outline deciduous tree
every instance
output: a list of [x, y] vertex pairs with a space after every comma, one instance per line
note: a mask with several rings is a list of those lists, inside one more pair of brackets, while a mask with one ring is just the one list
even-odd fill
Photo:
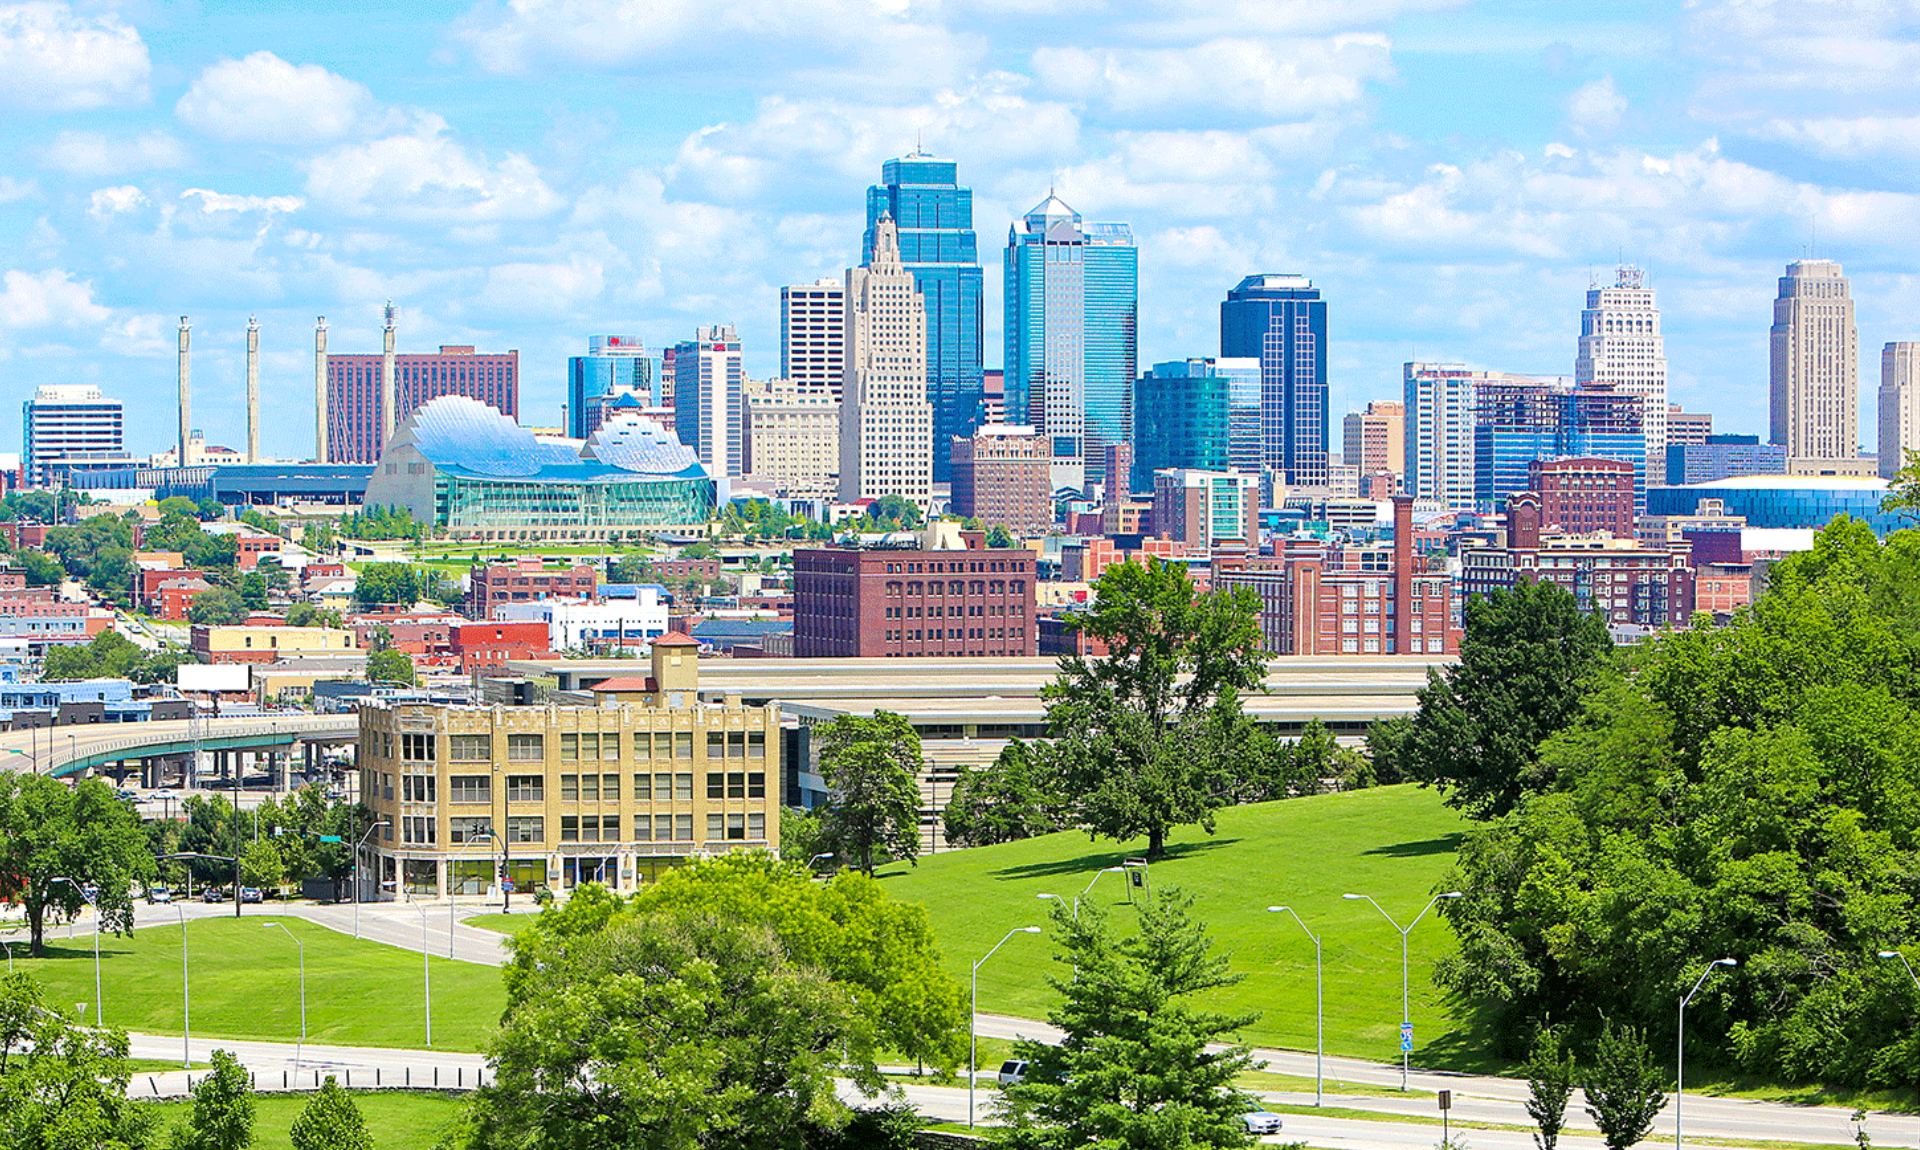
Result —
[[122, 1030], [81, 1026], [46, 1004], [37, 981], [23, 971], [0, 979], [0, 1144], [11, 1150], [142, 1150], [150, 1144], [155, 1123], [151, 1108], [126, 1098], [130, 1075], [127, 1034]]
[[292, 1150], [372, 1150], [374, 1140], [357, 1105], [332, 1075], [328, 1075], [319, 1091], [312, 1096], [292, 1125], [290, 1135]]
[[871, 876], [876, 866], [890, 858], [916, 860], [919, 849], [919, 775], [923, 766], [919, 735], [906, 719], [891, 712], [877, 711], [871, 717], [845, 714], [813, 728], [823, 778], [830, 790], [830, 799], [819, 808], [825, 840], [833, 845], [842, 861]]
[[1625, 1150], [1641, 1141], [1651, 1130], [1653, 1121], [1667, 1101], [1661, 1086], [1665, 1073], [1654, 1066], [1652, 1056], [1640, 1033], [1631, 1028], [1608, 1023], [1596, 1044], [1581, 1085], [1587, 1099], [1586, 1109], [1600, 1130], [1609, 1150]]
[[1071, 802], [1047, 789], [1050, 779], [1047, 769], [1038, 762], [1047, 754], [1045, 744], [1030, 744], [1015, 738], [1003, 748], [993, 764], [981, 769], [962, 767], [942, 814], [946, 841], [957, 846], [978, 846], [1015, 840], [1065, 829], [1070, 818]]
[[193, 1087], [193, 1100], [187, 1124], [174, 1129], [170, 1143], [172, 1150], [243, 1150], [252, 1145], [255, 1108], [251, 1077], [230, 1051], [217, 1049], [211, 1055], [213, 1070]]
[[1558, 1137], [1564, 1128], [1566, 1111], [1578, 1074], [1576, 1062], [1561, 1033], [1552, 1027], [1542, 1027], [1523, 1069], [1529, 1084], [1529, 1096], [1525, 1109], [1538, 1128], [1533, 1137], [1537, 1150], [1555, 1150]]
[[105, 779], [84, 779], [72, 787], [38, 774], [0, 773], [0, 899], [24, 905], [33, 955], [44, 955], [44, 932], [48, 915], [73, 918], [87, 905], [81, 886], [93, 886], [104, 930], [130, 935], [133, 925], [132, 883], [151, 874], [153, 863], [137, 813], [118, 799]]

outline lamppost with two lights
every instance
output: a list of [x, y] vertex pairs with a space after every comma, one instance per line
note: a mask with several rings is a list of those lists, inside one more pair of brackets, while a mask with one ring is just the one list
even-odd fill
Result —
[[1401, 934], [1403, 957], [1403, 1012], [1401, 1041], [1402, 1053], [1402, 1091], [1408, 1088], [1411, 1042], [1410, 1002], [1408, 968], [1408, 937], [1410, 932], [1438, 901], [1445, 899], [1457, 899], [1464, 896], [1464, 892], [1454, 891], [1435, 895], [1407, 926], [1403, 927], [1372, 898], [1364, 894], [1348, 893], [1342, 895], [1343, 899], [1368, 901]]

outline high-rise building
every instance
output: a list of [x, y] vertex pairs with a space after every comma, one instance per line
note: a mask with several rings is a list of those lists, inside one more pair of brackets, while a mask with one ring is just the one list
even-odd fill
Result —
[[1649, 469], [1647, 483], [1663, 483], [1664, 452], [1667, 441], [1667, 369], [1660, 315], [1653, 290], [1647, 287], [1642, 269], [1629, 265], [1619, 266], [1613, 286], [1593, 286], [1587, 292], [1573, 378], [1576, 385], [1610, 384], [1619, 392], [1643, 397], [1645, 446], [1643, 454]]
[[1051, 459], [1044, 439], [1026, 426], [983, 425], [973, 435], [952, 443], [952, 506], [956, 515], [977, 518], [987, 525], [1003, 525], [1018, 534], [1043, 534], [1055, 521], [1050, 472]]
[[1435, 364], [1411, 362], [1404, 365], [1404, 438], [1405, 454], [1403, 490], [1419, 499], [1435, 501], [1451, 512], [1474, 509], [1474, 410], [1479, 383], [1515, 377], [1471, 369], [1462, 364]]
[[875, 225], [872, 255], [864, 266], [847, 270], [845, 293], [848, 318], [845, 379], [842, 387], [839, 482], [841, 498], [847, 501], [893, 494], [921, 503], [931, 496], [934, 408], [927, 395], [927, 316], [915, 275], [902, 262], [893, 221], [883, 215]]
[[1133, 470], [1129, 490], [1152, 490], [1154, 471], [1177, 468], [1211, 471], [1237, 470], [1257, 475], [1261, 460], [1260, 419], [1261, 362], [1252, 358], [1196, 358], [1155, 364], [1134, 384]]
[[1103, 482], [1104, 446], [1132, 438], [1131, 399], [1137, 364], [1137, 251], [1129, 224], [1084, 222], [1081, 215], [1052, 194], [1011, 227], [1005, 257], [1005, 408], [1009, 422], [1032, 422], [1048, 440], [1056, 465], [1080, 469], [1082, 483]]
[[840, 398], [845, 371], [846, 301], [844, 282], [826, 277], [813, 284], [781, 287], [781, 377], [803, 392], [830, 393], [836, 400]]
[[1634, 467], [1636, 494], [1645, 498], [1645, 441], [1641, 410], [1643, 399], [1603, 385], [1567, 388], [1543, 382], [1511, 378], [1497, 382], [1482, 382], [1477, 389], [1474, 436], [1475, 500], [1482, 512], [1501, 510], [1509, 496], [1529, 490], [1529, 467], [1536, 461], [1586, 455], [1624, 461]]
[[868, 188], [862, 263], [870, 263], [877, 247], [877, 224], [883, 215], [893, 221], [902, 262], [913, 274], [925, 306], [927, 399], [934, 407], [933, 472], [935, 482], [947, 481], [951, 437], [967, 435], [982, 422], [983, 278], [973, 226], [971, 189], [958, 185], [956, 164], [917, 152], [883, 163], [882, 183]]
[[1205, 551], [1226, 540], [1237, 540], [1256, 548], [1259, 538], [1260, 477], [1241, 473], [1169, 468], [1153, 473], [1153, 527], [1159, 538], [1174, 540]]
[[396, 354], [392, 357], [395, 392], [392, 405], [386, 404], [382, 383], [385, 355], [327, 355], [328, 463], [377, 463], [386, 444], [382, 413], [390, 406], [396, 427], [432, 399], [454, 394], [474, 399], [517, 421], [519, 413], [519, 353], [477, 354], [474, 347], [442, 345], [437, 354]]
[[1883, 346], [1878, 404], [1877, 466], [1880, 477], [1892, 479], [1906, 463], [1906, 452], [1920, 450], [1920, 342], [1889, 342]]
[[1256, 274], [1245, 277], [1221, 304], [1221, 356], [1259, 358], [1262, 366], [1261, 414], [1263, 463], [1283, 473], [1289, 485], [1324, 486], [1328, 483], [1329, 452], [1326, 302], [1308, 278], [1298, 275]]
[[1792, 261], [1780, 279], [1770, 332], [1770, 440], [1786, 447], [1790, 459], [1847, 459], [1858, 455], [1858, 336], [1848, 282], [1839, 263], [1821, 258]]
[[655, 360], [648, 356], [642, 341], [634, 336], [598, 335], [589, 337], [588, 355], [569, 357], [567, 419], [566, 435], [578, 439], [586, 439], [605, 422], [607, 403], [619, 396], [631, 396], [643, 406], [655, 406]]
[[708, 473], [723, 486], [721, 501], [725, 502], [725, 480], [744, 474], [744, 378], [741, 342], [733, 325], [700, 326], [693, 340], [678, 342], [673, 351], [675, 430], [680, 442], [692, 449]]
[[1362, 412], [1348, 412], [1344, 420], [1342, 463], [1356, 469], [1360, 479], [1383, 474], [1399, 474], [1405, 466], [1405, 408], [1402, 402], [1373, 401]]
[[85, 467], [88, 460], [126, 466], [123, 404], [107, 397], [93, 384], [54, 384], [38, 386], [33, 397], [23, 403], [23, 450], [20, 462], [26, 485], [47, 487], [67, 467]]
[[837, 493], [836, 477], [839, 469], [840, 405], [830, 392], [813, 388], [803, 389], [787, 380], [748, 381], [744, 387], [747, 434], [745, 457], [747, 474], [773, 484], [792, 497], [831, 497]]

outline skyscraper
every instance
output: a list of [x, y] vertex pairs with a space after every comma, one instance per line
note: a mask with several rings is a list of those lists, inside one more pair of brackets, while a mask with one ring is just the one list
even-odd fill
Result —
[[1369, 403], [1363, 412], [1348, 412], [1343, 423], [1343, 464], [1357, 469], [1361, 479], [1380, 474], [1400, 474], [1405, 466], [1405, 434], [1404, 405], [1400, 402], [1375, 401]]
[[720, 501], [726, 500], [727, 479], [743, 475], [744, 378], [741, 343], [733, 324], [699, 327], [693, 340], [679, 342], [674, 349], [674, 386], [675, 432], [682, 443], [693, 450], [710, 475], [721, 484]]
[[1653, 290], [1645, 286], [1645, 275], [1639, 267], [1620, 265], [1613, 286], [1588, 289], [1575, 365], [1575, 385], [1612, 384], [1617, 391], [1643, 397], [1647, 483], [1662, 483], [1667, 439], [1667, 370], [1660, 316]]
[[926, 397], [934, 407], [933, 475], [936, 482], [948, 481], [951, 437], [970, 435], [982, 420], [982, 348], [983, 279], [973, 227], [971, 189], [957, 185], [956, 164], [917, 152], [883, 163], [882, 184], [869, 187], [862, 263], [870, 263], [876, 250], [878, 221], [885, 215], [895, 224], [901, 261], [913, 274], [923, 302], [926, 320]]
[[1307, 277], [1296, 275], [1255, 274], [1240, 281], [1221, 306], [1221, 356], [1259, 358], [1262, 365], [1261, 419], [1263, 463], [1284, 473], [1289, 484], [1320, 487], [1329, 483], [1329, 454], [1326, 303]]
[[1603, 384], [1572, 388], [1516, 377], [1477, 383], [1474, 416], [1474, 498], [1483, 512], [1500, 511], [1509, 496], [1529, 489], [1529, 469], [1534, 463], [1572, 457], [1593, 457], [1631, 464], [1636, 496], [1645, 499], [1645, 435], [1642, 411], [1645, 400]]
[[875, 224], [873, 250], [866, 266], [847, 270], [845, 293], [848, 318], [847, 361], [841, 401], [840, 492], [843, 501], [894, 494], [921, 503], [931, 497], [934, 407], [927, 399], [927, 318], [914, 273], [903, 265], [893, 222], [883, 214]]
[[578, 439], [586, 439], [604, 423], [604, 404], [619, 396], [632, 396], [640, 399], [646, 407], [655, 405], [655, 361], [647, 355], [643, 342], [635, 336], [599, 335], [589, 337], [588, 355], [568, 358], [567, 436]]
[[45, 487], [54, 481], [62, 463], [76, 464], [91, 460], [101, 465], [125, 465], [123, 404], [107, 397], [93, 384], [51, 384], [38, 387], [33, 397], [23, 403], [23, 449], [21, 461], [25, 484]]
[[1858, 457], [1858, 339], [1849, 287], [1840, 264], [1832, 260], [1808, 259], [1791, 262], [1780, 279], [1770, 332], [1770, 441], [1785, 446], [1791, 459], [1838, 459]]
[[1410, 496], [1437, 501], [1448, 510], [1473, 510], [1474, 504], [1475, 459], [1474, 436], [1474, 410], [1479, 383], [1512, 377], [1471, 369], [1462, 364], [1405, 363], [1404, 371], [1404, 433], [1405, 455], [1403, 489]]
[[1005, 409], [1008, 422], [1031, 422], [1048, 438], [1055, 464], [1081, 468], [1084, 483], [1104, 482], [1104, 447], [1132, 438], [1131, 398], [1137, 363], [1137, 251], [1129, 224], [1083, 222], [1081, 215], [1051, 195], [1010, 228], [1005, 258]]
[[1155, 471], [1171, 468], [1223, 471], [1231, 469], [1257, 475], [1260, 465], [1260, 432], [1259, 421], [1260, 365], [1258, 359], [1194, 359], [1155, 364], [1135, 384], [1133, 407], [1134, 424], [1131, 485], [1120, 486], [1128, 477], [1112, 477], [1115, 491], [1151, 490]]
[[1920, 342], [1889, 342], [1883, 347], [1878, 402], [1877, 464], [1879, 476], [1891, 479], [1905, 464], [1906, 451], [1920, 450]]
[[[432, 399], [445, 395], [461, 395], [482, 402], [511, 418], [518, 418], [519, 363], [517, 350], [502, 354], [477, 354], [473, 346], [442, 345], [437, 354], [329, 354], [326, 359], [329, 463], [376, 463], [387, 441], [382, 422], [389, 411], [399, 423]], [[389, 404], [383, 379], [390, 375], [394, 382], [392, 400]]]
[[803, 392], [829, 393], [836, 399], [840, 398], [845, 368], [846, 302], [844, 283], [827, 277], [814, 284], [781, 287], [781, 377]]

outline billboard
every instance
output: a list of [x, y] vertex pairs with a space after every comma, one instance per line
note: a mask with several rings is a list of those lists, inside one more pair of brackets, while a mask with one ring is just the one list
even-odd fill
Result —
[[219, 664], [215, 665], [183, 664], [177, 668], [177, 685], [182, 692], [246, 692], [250, 690], [250, 664]]

